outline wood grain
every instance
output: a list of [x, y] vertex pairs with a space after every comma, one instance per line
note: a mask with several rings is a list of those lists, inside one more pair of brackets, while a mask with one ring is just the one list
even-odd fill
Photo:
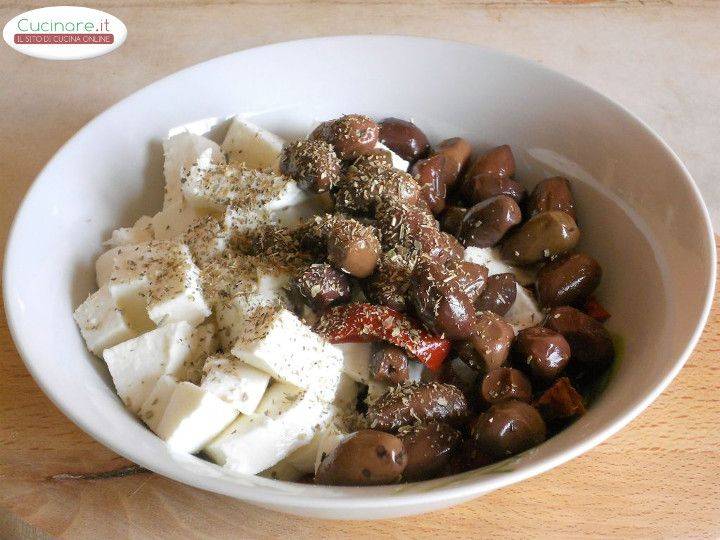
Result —
[[3, 314], [0, 331], [0, 504], [53, 536], [117, 538], [133, 537], [160, 538], [172, 531], [178, 537], [357, 537], [390, 538], [401, 530], [412, 537], [427, 537], [442, 533], [444, 537], [461, 537], [471, 534], [520, 538], [542, 537], [548, 535], [578, 537], [717, 537], [720, 532], [720, 432], [717, 427], [720, 410], [720, 306], [716, 300], [710, 320], [696, 351], [676, 380], [645, 413], [619, 434], [584, 456], [545, 474], [458, 507], [409, 520], [395, 520], [359, 524], [313, 520], [279, 515], [232, 499], [191, 488], [133, 466], [84, 434], [52, 406], [30, 377], [13, 346]]

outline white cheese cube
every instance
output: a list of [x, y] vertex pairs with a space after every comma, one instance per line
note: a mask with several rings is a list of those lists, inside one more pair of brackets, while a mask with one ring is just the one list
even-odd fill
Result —
[[125, 315], [126, 322], [140, 333], [151, 330], [156, 324], [147, 316], [147, 303], [148, 291], [150, 283], [146, 275], [141, 272], [136, 265], [140, 264], [149, 243], [116, 246], [102, 254], [96, 261], [96, 273], [99, 287], [107, 286], [111, 295]]
[[158, 240], [168, 240], [175, 239], [187, 230], [193, 222], [207, 215], [207, 212], [196, 208], [192, 206], [182, 198], [182, 194], [178, 194], [175, 198], [165, 203], [163, 209], [152, 217], [152, 226], [154, 238]]
[[327, 342], [303, 323], [289, 310], [283, 308], [265, 311], [241, 332], [231, 351], [233, 355], [247, 363], [269, 374], [276, 379], [304, 389], [314, 388], [328, 399], [332, 399], [340, 382], [342, 371], [342, 355], [339, 350]]
[[282, 461], [278, 465], [286, 464], [289, 465], [302, 474], [315, 474], [315, 464], [320, 438], [324, 432], [318, 432], [309, 443], [299, 447], [291, 453]]
[[203, 167], [209, 167], [211, 163], [224, 163], [224, 157], [220, 148], [216, 143], [202, 136], [187, 132], [183, 132], [170, 137], [163, 141], [164, 158], [165, 194], [164, 208], [174, 203], [176, 211], [182, 207], [181, 182], [183, 176], [194, 164]]
[[365, 398], [365, 403], [369, 406], [371, 405], [387, 391], [391, 387], [387, 383], [374, 381], [370, 381], [368, 384], [368, 389], [367, 394]]
[[257, 289], [259, 293], [276, 293], [288, 288], [293, 275], [287, 269], [271, 264], [266, 264], [260, 263], [257, 267]]
[[369, 342], [360, 342], [356, 343], [344, 343], [336, 344], [333, 346], [341, 352], [343, 359], [343, 369], [344, 373], [354, 380], [363, 384], [367, 384], [370, 380], [369, 363], [373, 348], [373, 344]]
[[192, 255], [194, 261], [200, 269], [207, 267], [215, 258], [227, 252], [229, 248], [230, 238], [229, 232], [225, 229], [222, 222], [213, 216], [206, 216], [193, 222], [180, 237], [180, 241], [187, 245]]
[[101, 355], [104, 350], [134, 337], [137, 333], [126, 321], [122, 310], [111, 295], [106, 285], [92, 294], [74, 311], [74, 317], [89, 350], [97, 355]]
[[234, 357], [227, 355], [215, 355], [207, 358], [203, 370], [202, 380], [200, 387], [227, 402], [243, 414], [253, 414], [265, 392], [270, 380], [269, 375], [246, 364]]
[[150, 394], [143, 403], [138, 414], [139, 418], [154, 432], [157, 432], [157, 427], [160, 422], [178, 382], [174, 377], [168, 375], [164, 375], [159, 378]]
[[263, 317], [266, 312], [289, 306], [289, 301], [283, 291], [275, 292], [256, 292], [238, 295], [226, 302], [216, 303], [215, 308], [216, 318], [218, 323], [220, 344], [224, 350], [230, 350], [240, 336], [250, 331], [257, 320]]
[[114, 247], [106, 251], [98, 257], [95, 264], [96, 274], [96, 280], [99, 287], [108, 284], [112, 275], [120, 266], [125, 264], [127, 260], [137, 257], [137, 253], [144, 248], [139, 245], [124, 245]]
[[184, 370], [178, 373], [179, 380], [192, 382], [196, 384], [200, 384], [203, 372], [203, 368], [207, 358], [217, 352], [219, 347], [218, 332], [217, 324], [211, 320], [200, 325], [194, 329], [190, 337], [190, 345], [191, 353], [184, 365]]
[[338, 410], [347, 413], [354, 412], [359, 390], [359, 384], [351, 378], [343, 373], [340, 377], [340, 381], [336, 388], [334, 395], [330, 397], [330, 402], [337, 407]]
[[233, 164], [244, 163], [247, 167], [260, 169], [269, 168], [279, 170], [279, 158], [284, 142], [280, 137], [248, 121], [236, 116], [232, 121], [221, 147], [228, 156], [228, 161]]
[[422, 363], [411, 359], [408, 362], [408, 380], [415, 382], [420, 382], [422, 378], [422, 375], [426, 368]]
[[212, 394], [189, 382], [183, 382], [178, 384], [172, 395], [161, 420], [157, 427], [157, 433], [168, 445], [172, 450], [181, 452], [196, 453], [221, 432], [238, 416], [238, 411], [231, 405]]
[[544, 317], [537, 303], [529, 291], [522, 286], [518, 284], [515, 301], [503, 318], [514, 328], [516, 333], [522, 329], [537, 325], [541, 323]]
[[295, 466], [286, 459], [281, 461], [269, 468], [259, 473], [258, 476], [281, 481], [294, 482], [300, 479], [305, 473], [296, 468]]
[[111, 238], [105, 242], [105, 245], [113, 247], [136, 244], [149, 241], [154, 238], [152, 224], [152, 218], [145, 216], [141, 216], [132, 227], [125, 227], [114, 230], [111, 235]]
[[317, 472], [318, 469], [323, 460], [338, 446], [347, 440], [352, 435], [334, 425], [330, 425], [327, 429], [323, 430], [318, 436], [318, 440], [317, 449], [313, 466], [313, 473]]
[[310, 442], [314, 435], [328, 424], [335, 414], [335, 408], [321, 399], [314, 393], [301, 390], [291, 385], [280, 383], [276, 383], [268, 389], [255, 414], [241, 416], [204, 448], [205, 452], [215, 462], [239, 473], [256, 474], [276, 464], [298, 448]]
[[198, 326], [210, 313], [210, 309], [204, 298], [199, 270], [193, 261], [189, 248], [179, 241], [154, 241], [129, 247], [115, 248], [117, 255], [113, 261], [113, 268], [108, 281], [111, 293], [121, 306], [128, 306], [128, 311], [139, 312], [143, 310], [143, 305], [147, 305], [147, 315], [158, 326], [182, 320]]
[[391, 157], [393, 167], [402, 171], [407, 171], [409, 167], [410, 163], [402, 158], [385, 145], [377, 141], [375, 149], [385, 151], [389, 153]]
[[535, 279], [535, 273], [532, 269], [516, 267], [509, 265], [502, 260], [499, 248], [492, 247], [487, 248], [467, 247], [464, 253], [464, 260], [483, 265], [487, 267], [490, 275], [505, 273], [512, 273], [515, 277], [518, 283], [526, 286], [532, 284]]
[[104, 350], [103, 357], [107, 364], [119, 397], [132, 412], [137, 414], [162, 374], [166, 374], [181, 379], [187, 371], [187, 364], [196, 360], [197, 350], [193, 349], [193, 327], [184, 321], [161, 327]]
[[287, 212], [289, 207], [293, 207], [312, 199], [309, 195], [301, 190], [293, 179], [275, 172], [220, 164], [211, 164], [207, 169], [195, 164], [183, 176], [181, 183], [182, 196], [191, 206], [204, 212], [223, 212], [228, 205], [233, 205], [245, 211], [266, 211], [268, 220], [276, 213]]
[[211, 164], [220, 164], [225, 162], [224, 157], [218, 145], [207, 138], [188, 132], [182, 132], [164, 140], [163, 145], [165, 157], [164, 172], [166, 184], [163, 209], [151, 218], [152, 223], [153, 237], [160, 240], [175, 238], [189, 227], [191, 223], [203, 216], [203, 212], [193, 207], [184, 199], [181, 188], [182, 180], [192, 166], [204, 167], [209, 168]]

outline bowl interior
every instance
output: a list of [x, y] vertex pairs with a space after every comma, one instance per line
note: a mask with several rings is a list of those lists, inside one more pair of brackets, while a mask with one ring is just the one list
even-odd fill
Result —
[[[198, 65], [145, 88], [99, 116], [67, 143], [40, 175], [18, 213], [6, 256], [5, 295], [8, 316], [18, 348], [40, 386], [69, 417], [97, 439], [133, 461], [186, 483], [297, 513], [330, 517], [377, 517], [413, 513], [450, 504], [541, 472], [586, 450], [621, 427], [653, 399], [681, 367], [707, 315], [714, 279], [714, 247], [705, 209], [685, 169], [669, 149], [635, 118], [603, 97], [570, 79], [518, 58], [463, 44], [399, 37], [350, 37], [300, 41], [245, 51]], [[94, 261], [110, 231], [159, 208], [162, 196], [162, 154], [160, 142], [169, 128], [192, 121], [244, 113], [266, 128], [289, 137], [302, 136], [313, 122], [351, 112], [411, 118], [436, 142], [451, 136], [466, 136], [480, 149], [504, 143], [512, 145], [519, 167], [517, 177], [529, 188], [544, 177], [560, 173], [573, 178], [583, 236], [581, 247], [599, 260], [605, 272], [598, 295], [613, 316], [607, 326], [624, 342], [621, 360], [608, 387], [585, 416], [552, 440], [507, 462], [476, 472], [420, 484], [368, 489], [311, 487], [237, 475], [193, 457], [170, 454], [163, 443], [122, 407], [103, 364], [87, 352], [70, 314], [94, 287]], [[433, 70], [415, 70], [412, 78], [396, 68], [398, 58], [420, 58]]]

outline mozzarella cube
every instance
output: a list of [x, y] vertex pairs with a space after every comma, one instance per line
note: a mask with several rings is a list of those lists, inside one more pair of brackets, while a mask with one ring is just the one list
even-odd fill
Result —
[[257, 289], [259, 293], [276, 293], [288, 288], [293, 275], [285, 268], [275, 265], [271, 262], [268, 264], [257, 264]]
[[97, 291], [91, 294], [74, 312], [74, 317], [89, 350], [97, 355], [101, 355], [104, 350], [134, 337], [138, 333], [127, 323], [122, 310], [110, 293], [107, 286], [103, 286]]
[[233, 164], [244, 163], [247, 167], [261, 169], [268, 168], [279, 170], [279, 157], [284, 144], [284, 140], [272, 133], [236, 115], [232, 121], [221, 147], [228, 156], [228, 161]]
[[402, 158], [388, 147], [381, 143], [377, 141], [375, 148], [377, 150], [382, 150], [389, 153], [392, 161], [392, 166], [395, 168], [405, 172], [408, 170], [410, 163]]
[[200, 385], [202, 389], [211, 393], [230, 404], [241, 413], [248, 414], [254, 413], [265, 392], [270, 380], [269, 375], [250, 366], [235, 358], [228, 355], [217, 355], [208, 357], [203, 368], [202, 381]]
[[174, 377], [168, 375], [164, 375], [159, 378], [150, 394], [143, 403], [139, 411], [138, 416], [152, 431], [157, 433], [157, 427], [160, 422], [178, 382]]
[[151, 218], [154, 239], [162, 240], [175, 238], [184, 231], [196, 220], [206, 214], [192, 206], [184, 199], [181, 187], [183, 178], [192, 166], [209, 168], [213, 164], [224, 164], [224, 157], [218, 145], [207, 138], [188, 132], [182, 132], [164, 140], [163, 145], [165, 157], [164, 170], [166, 184], [163, 209]]
[[171, 240], [176, 238], [189, 228], [193, 222], [207, 215], [207, 213], [192, 206], [179, 194], [173, 199], [166, 202], [162, 210], [152, 217], [152, 226], [154, 238], [158, 240]]
[[283, 291], [275, 292], [256, 292], [238, 295], [226, 302], [216, 304], [215, 311], [219, 329], [219, 337], [222, 348], [229, 351], [240, 336], [250, 331], [251, 326], [266, 313], [281, 308], [289, 306], [289, 300]]
[[315, 474], [315, 464], [320, 438], [324, 432], [318, 432], [311, 440], [308, 444], [301, 446], [292, 452], [282, 461], [277, 465], [285, 464], [289, 465], [302, 474]]
[[411, 359], [408, 362], [408, 380], [414, 382], [420, 382], [422, 379], [422, 375], [426, 368], [422, 363]]
[[327, 399], [332, 399], [340, 382], [342, 371], [342, 355], [338, 349], [328, 343], [303, 323], [289, 310], [282, 308], [262, 311], [259, 316], [243, 329], [231, 350], [232, 354], [248, 364], [268, 373], [277, 380], [291, 384], [303, 389], [315, 388]]
[[131, 311], [142, 311], [142, 306], [147, 305], [147, 315], [158, 326], [183, 320], [189, 322], [194, 326], [200, 324], [211, 312], [204, 298], [199, 270], [193, 261], [188, 247], [180, 242], [165, 240], [140, 244], [127, 248], [116, 248], [118, 254], [113, 263], [113, 268], [109, 280], [111, 292], [121, 305], [133, 306]]
[[204, 448], [206, 454], [215, 462], [239, 473], [256, 474], [276, 464], [298, 448], [310, 442], [314, 435], [331, 421], [335, 414], [335, 408], [318, 397], [315, 393], [302, 390], [289, 384], [277, 383], [270, 387], [258, 407], [256, 414], [241, 416]]
[[516, 333], [523, 329], [540, 324], [544, 317], [537, 303], [529, 291], [522, 286], [517, 283], [516, 300], [503, 318], [512, 326]]
[[161, 327], [104, 350], [103, 357], [107, 364], [118, 394], [127, 407], [134, 413], [138, 412], [161, 376], [165, 374], [181, 379], [187, 371], [187, 364], [195, 361], [198, 351], [193, 348], [193, 327], [184, 321]]
[[173, 393], [163, 415], [157, 427], [157, 433], [168, 445], [172, 450], [181, 452], [196, 453], [221, 432], [238, 416], [238, 412], [233, 406], [190, 382], [183, 382], [178, 384]]
[[271, 467], [259, 473], [258, 476], [281, 481], [294, 482], [300, 479], [305, 473], [295, 467], [292, 463], [287, 460], [282, 460]]
[[341, 352], [343, 359], [343, 372], [355, 381], [364, 384], [368, 384], [370, 380], [369, 366], [370, 358], [372, 354], [373, 344], [369, 342], [360, 342], [356, 343], [344, 343], [336, 344], [333, 346]]
[[180, 241], [187, 245], [197, 266], [201, 269], [206, 267], [210, 264], [212, 260], [225, 253], [229, 250], [230, 237], [229, 233], [218, 219], [212, 216], [206, 216], [193, 222], [180, 237]]
[[519, 284], [526, 285], [532, 284], [535, 280], [535, 272], [529, 269], [512, 266], [504, 262], [500, 254], [499, 248], [488, 248], [466, 247], [464, 254], [464, 260], [488, 267], [489, 275], [504, 273], [512, 273]]
[[334, 425], [330, 425], [327, 429], [321, 432], [318, 437], [317, 449], [313, 465], [314, 471], [315, 474], [323, 460], [338, 446], [347, 440], [352, 435], [342, 429]]
[[370, 381], [368, 384], [368, 389], [367, 394], [365, 398], [365, 403], [369, 406], [373, 404], [379, 398], [392, 386], [386, 383], [374, 381]]
[[218, 332], [218, 328], [216, 323], [212, 321], [208, 321], [195, 328], [191, 334], [190, 339], [190, 345], [191, 353], [184, 365], [184, 369], [178, 373], [179, 380], [192, 382], [199, 385], [203, 374], [203, 368], [207, 358], [217, 352], [219, 347]]
[[152, 224], [152, 218], [145, 216], [141, 216], [132, 227], [125, 227], [114, 230], [111, 234], [111, 238], [104, 243], [112, 247], [116, 247], [141, 243], [149, 241], [154, 238]]
[[164, 208], [175, 202], [175, 210], [183, 206], [178, 204], [182, 202], [181, 181], [185, 172], [195, 165], [208, 168], [212, 163], [224, 163], [224, 157], [220, 148], [216, 143], [202, 136], [187, 132], [183, 132], [170, 137], [163, 141], [164, 159], [165, 193]]
[[357, 396], [359, 391], [359, 384], [345, 374], [341, 374], [340, 381], [335, 390], [335, 393], [329, 398], [331, 403], [336, 406], [339, 411], [346, 412], [354, 412], [357, 400]]
[[192, 207], [205, 212], [223, 212], [228, 205], [234, 205], [245, 211], [266, 211], [268, 220], [276, 213], [281, 216], [283, 212], [294, 211], [294, 207], [313, 198], [301, 190], [293, 179], [275, 172], [220, 164], [212, 164], [206, 168], [194, 164], [183, 176], [181, 183], [182, 196]]

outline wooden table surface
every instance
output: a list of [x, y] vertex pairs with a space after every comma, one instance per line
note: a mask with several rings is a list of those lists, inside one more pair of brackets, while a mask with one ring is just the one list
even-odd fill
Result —
[[[456, 508], [406, 520], [366, 523], [330, 522], [283, 516], [133, 469], [132, 465], [92, 440], [57, 411], [32, 381], [13, 346], [4, 316], [0, 313], [0, 538], [56, 536], [101, 538], [208, 537], [387, 537], [402, 536], [485, 537], [720, 537], [720, 520], [720, 310], [716, 301], [709, 324], [695, 353], [674, 382], [648, 410], [616, 436], [585, 455], [550, 472]], [[484, 44], [532, 58], [583, 80], [633, 109], [665, 137], [685, 161], [714, 207], [720, 208], [717, 149], [720, 72], [720, 9], [715, 1], [628, 0], [619, 2], [426, 0], [422, 2], [365, 0], [215, 2], [204, 0], [167, 2], [98, 0], [90, 4], [118, 16], [129, 28], [128, 42], [110, 55], [82, 62], [49, 62], [26, 57], [0, 45], [0, 107], [3, 128], [0, 134], [0, 249], [4, 246], [12, 215], [35, 175], [62, 143], [93, 116], [124, 96], [165, 75], [211, 57], [260, 44], [307, 36], [356, 33], [397, 33], [434, 36]], [[5, 2], [0, 2], [0, 21], [4, 22], [24, 10], [60, 2]]]

